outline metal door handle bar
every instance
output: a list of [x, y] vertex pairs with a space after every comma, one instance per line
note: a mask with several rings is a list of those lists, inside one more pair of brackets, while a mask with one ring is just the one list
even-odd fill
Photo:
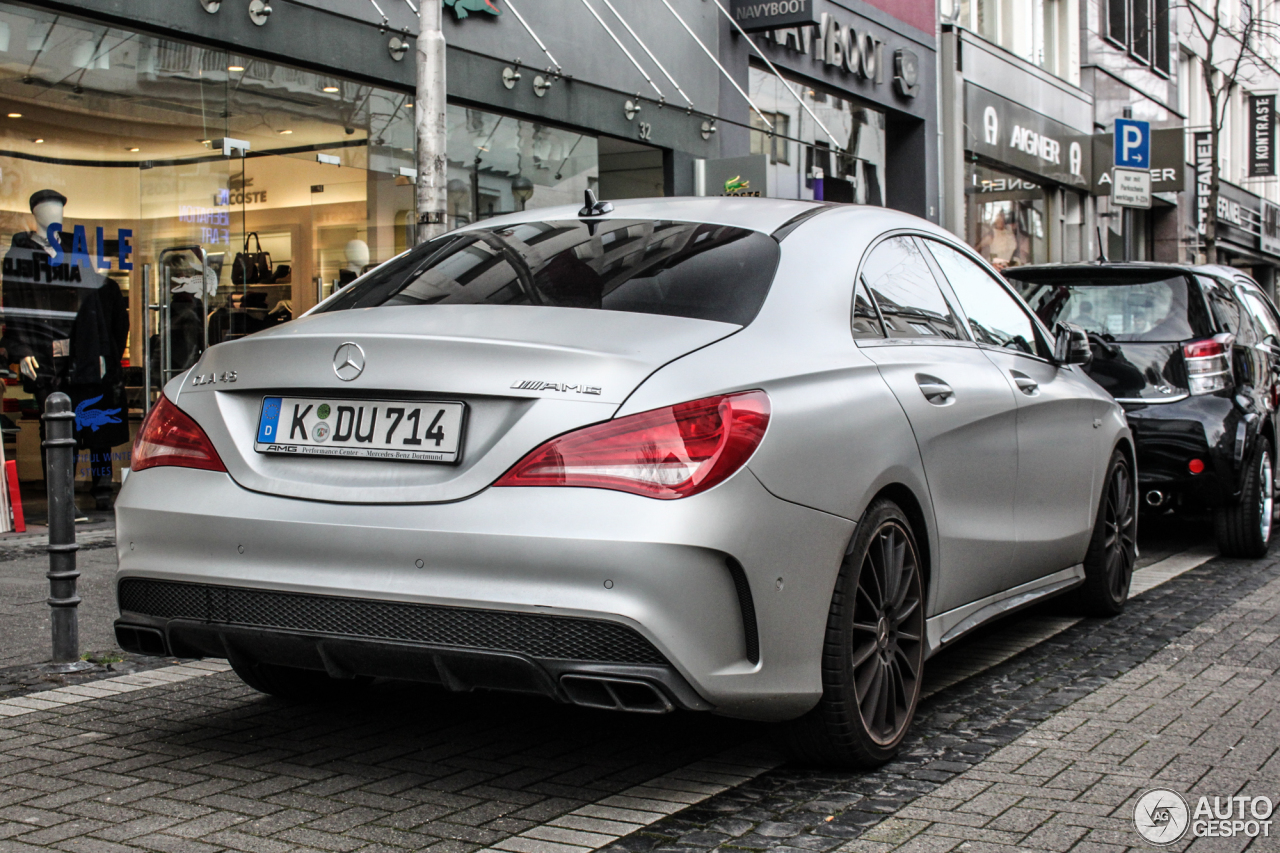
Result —
[[1014, 371], [1010, 371], [1016, 385], [1024, 394], [1033, 395], [1038, 392], [1038, 383], [1027, 375]]
[[921, 390], [928, 402], [940, 405], [945, 404], [954, 398], [954, 390], [941, 379], [923, 374], [916, 374], [916, 380]]

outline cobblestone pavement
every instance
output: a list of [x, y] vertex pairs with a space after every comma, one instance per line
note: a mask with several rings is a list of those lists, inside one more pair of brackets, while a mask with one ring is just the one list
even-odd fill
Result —
[[938, 677], [899, 760], [863, 774], [777, 767], [764, 726], [699, 715], [618, 715], [493, 694], [455, 695], [426, 687], [377, 684], [357, 705], [318, 707], [293, 705], [256, 694], [215, 665], [178, 666], [61, 690], [65, 703], [32, 696], [0, 702], [0, 853], [53, 849], [88, 853], [126, 851], [430, 851], [466, 853], [488, 848], [518, 853], [697, 853], [715, 848], [736, 853], [964, 849], [1111, 850], [1140, 844], [1129, 820], [1136, 792], [1161, 782], [1179, 791], [1227, 795], [1277, 782], [1274, 673], [1280, 656], [1280, 564], [1218, 559], [1170, 580], [1133, 600], [1125, 614], [1113, 620], [1076, 620], [1067, 603], [1052, 603], [984, 631], [988, 638], [1031, 635], [1036, 644], [955, 685], [942, 676], [970, 664], [982, 635], [930, 661]]
[[[1176, 790], [1211, 796], [1264, 791], [1275, 800], [1280, 776], [1276, 671], [1280, 664], [1280, 566], [1273, 556], [1262, 561], [1214, 560], [1134, 599], [1122, 616], [1109, 620], [1086, 619], [998, 665], [924, 701], [899, 758], [875, 772], [855, 774], [784, 767], [630, 835], [610, 847], [607, 853], [698, 853], [698, 848], [779, 853], [987, 850], [1104, 851], [1145, 848], [1131, 821], [1135, 794], [1161, 781]], [[1236, 850], [1243, 844], [1203, 838], [1196, 849]], [[1053, 604], [1038, 609], [1028, 620], [1062, 618]], [[939, 655], [929, 666], [946, 667], [947, 658]]]

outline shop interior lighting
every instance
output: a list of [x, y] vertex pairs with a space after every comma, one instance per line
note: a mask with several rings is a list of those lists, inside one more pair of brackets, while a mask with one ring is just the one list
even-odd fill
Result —
[[140, 151], [141, 150], [137, 147], [130, 147], [126, 149], [127, 151], [135, 153]]
[[42, 138], [35, 138], [31, 141], [36, 144], [41, 144], [45, 142], [46, 141]]
[[230, 72], [242, 72], [245, 70], [244, 66], [238, 65], [229, 65], [227, 69]]
[[23, 114], [16, 112], [10, 112], [7, 117], [14, 119], [22, 118]]
[[290, 129], [284, 129], [276, 131], [279, 135], [289, 135], [294, 132]]
[[340, 92], [340, 88], [338, 86], [331, 85], [323, 87], [322, 91], [326, 93], [336, 93]]

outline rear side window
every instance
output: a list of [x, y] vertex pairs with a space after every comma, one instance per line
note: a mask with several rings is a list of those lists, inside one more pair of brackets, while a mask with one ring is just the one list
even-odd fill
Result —
[[537, 222], [447, 235], [417, 248], [369, 273], [348, 287], [320, 310], [333, 311], [370, 307], [475, 304], [551, 306], [667, 315], [745, 325], [753, 321], [770, 289], [781, 253], [776, 240], [760, 232], [717, 224], [642, 220]]
[[861, 279], [879, 307], [889, 337], [939, 341], [944, 340], [966, 340], [958, 321], [942, 293], [917, 241], [909, 236], [891, 237], [875, 247], [864, 264]]
[[1162, 272], [1155, 275], [1121, 278], [1055, 279], [1045, 282], [1014, 280], [1039, 318], [1051, 329], [1058, 322], [1074, 323], [1110, 342], [1175, 342], [1213, 334], [1212, 326], [1203, 302], [1184, 276]]

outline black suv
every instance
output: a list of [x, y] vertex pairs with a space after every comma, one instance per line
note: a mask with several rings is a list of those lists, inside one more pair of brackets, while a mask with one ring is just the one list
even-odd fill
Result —
[[1272, 529], [1280, 376], [1280, 314], [1255, 281], [1238, 270], [1222, 266], [1185, 266], [1149, 263], [1099, 263], [1018, 267], [1003, 271], [1050, 329], [1058, 323], [1074, 324], [1087, 331], [1093, 356], [1085, 371], [1124, 406], [1137, 444], [1138, 476], [1142, 502], [1151, 509], [1212, 508], [1220, 550], [1227, 555], [1257, 557], [1266, 553]]

